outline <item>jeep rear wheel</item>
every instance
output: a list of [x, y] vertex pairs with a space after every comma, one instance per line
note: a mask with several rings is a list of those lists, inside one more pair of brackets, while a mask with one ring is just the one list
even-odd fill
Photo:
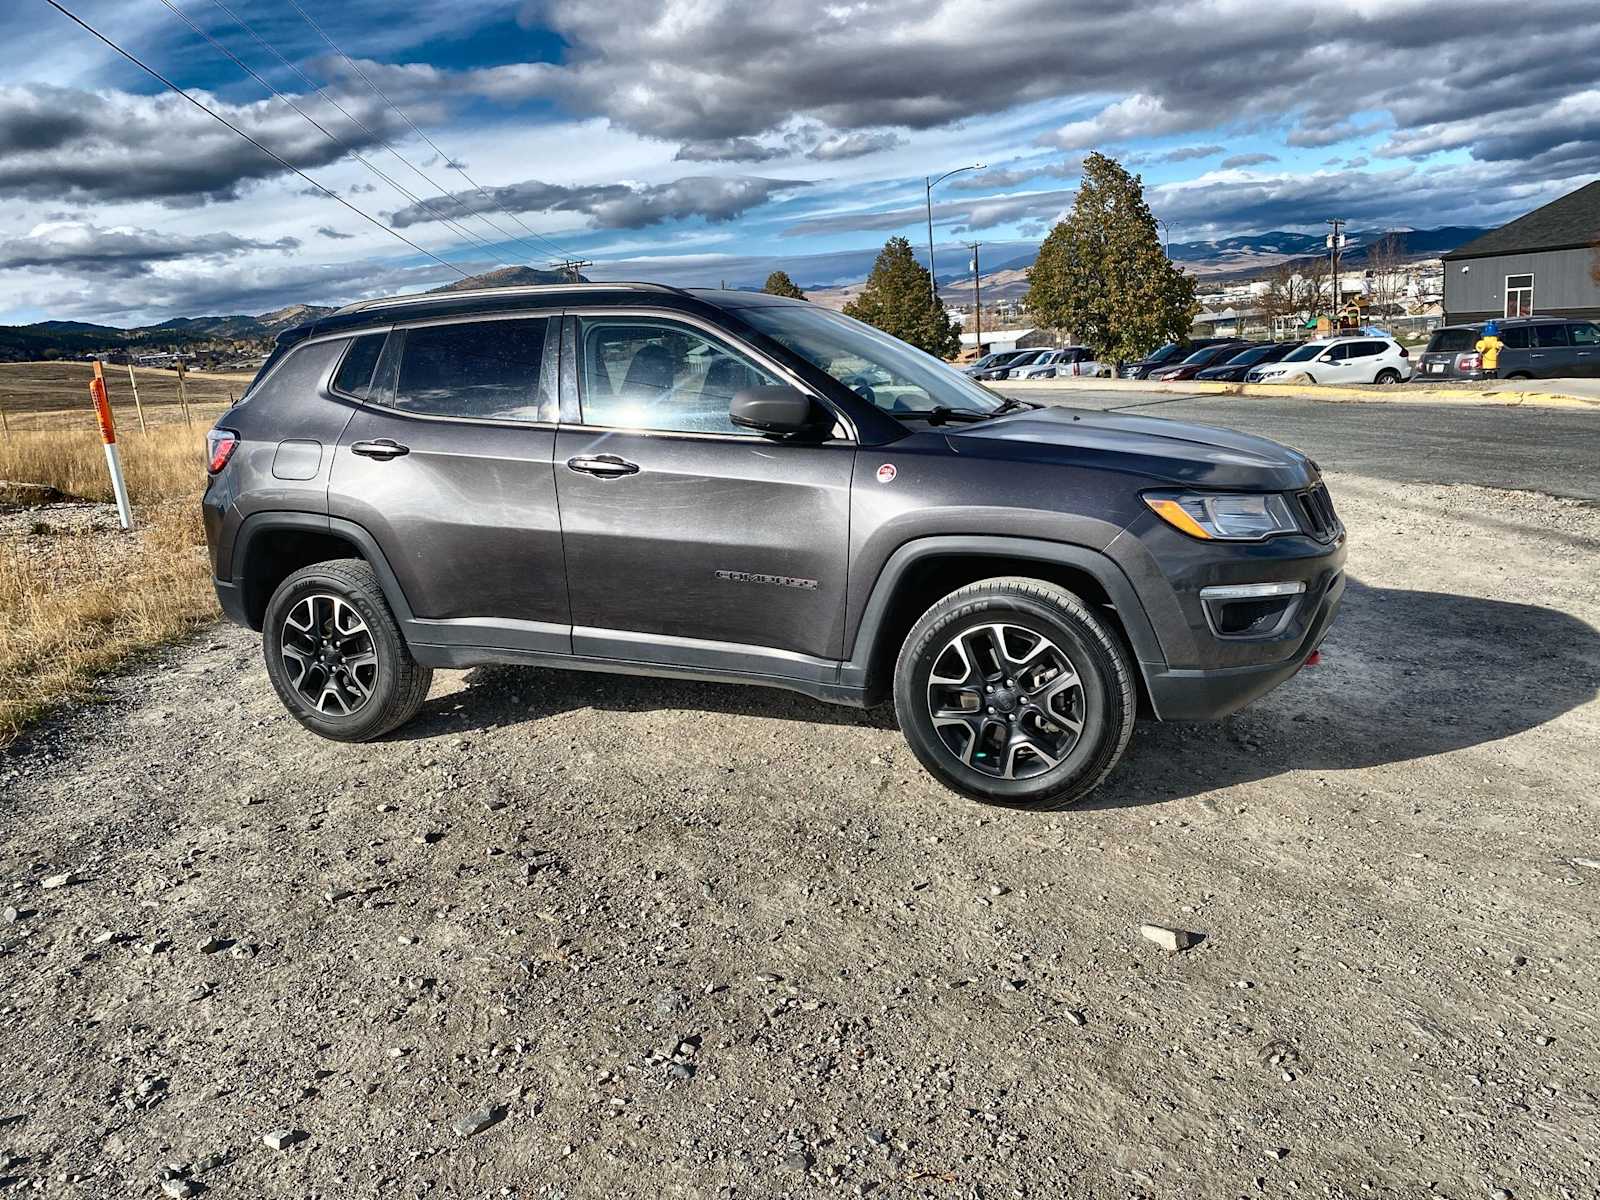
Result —
[[288, 711], [305, 727], [325, 737], [342, 741], [365, 741], [383, 735], [413, 718], [426, 698], [433, 672], [414, 661], [369, 564], [357, 558], [317, 563], [289, 575], [278, 587], [268, 603], [263, 626], [265, 659], [270, 680]]
[[1045, 810], [1071, 806], [1095, 788], [1118, 761], [1131, 735], [1137, 708], [1131, 669], [1120, 642], [1076, 595], [1052, 583], [1024, 578], [995, 578], [971, 584], [938, 601], [914, 626], [903, 645], [895, 668], [894, 699], [901, 728], [918, 760], [947, 787], [986, 803]]
[[1392, 368], [1385, 368], [1377, 373], [1374, 382], [1377, 385], [1387, 386], [1401, 383], [1401, 376], [1399, 371]]

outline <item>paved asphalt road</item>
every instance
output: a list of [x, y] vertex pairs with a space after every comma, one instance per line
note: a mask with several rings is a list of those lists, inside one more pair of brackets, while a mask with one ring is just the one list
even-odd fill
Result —
[[1547, 408], [1517, 408], [1482, 405], [1323, 402], [1304, 399], [1083, 390], [1073, 387], [1050, 392], [1035, 388], [1012, 393], [1022, 398], [1076, 407], [1129, 412], [1229, 427], [1289, 444], [1314, 457], [1325, 471], [1353, 473], [1405, 483], [1464, 483], [1600, 501], [1600, 412]]

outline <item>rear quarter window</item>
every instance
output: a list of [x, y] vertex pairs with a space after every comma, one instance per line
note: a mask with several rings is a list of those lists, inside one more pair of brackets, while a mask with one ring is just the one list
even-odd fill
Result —
[[332, 385], [334, 390], [349, 396], [364, 400], [369, 397], [375, 369], [387, 337], [387, 333], [374, 333], [359, 336], [353, 340], [336, 373]]

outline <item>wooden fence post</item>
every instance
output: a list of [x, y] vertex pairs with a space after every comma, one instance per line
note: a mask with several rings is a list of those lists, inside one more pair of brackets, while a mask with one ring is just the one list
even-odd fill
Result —
[[138, 391], [133, 365], [130, 359], [128, 366], [129, 379], [137, 415], [142, 434], [148, 431]]
[[180, 406], [186, 423], [192, 425], [192, 420], [186, 392], [185, 375], [185, 368], [182, 362], [178, 361], [176, 365]]

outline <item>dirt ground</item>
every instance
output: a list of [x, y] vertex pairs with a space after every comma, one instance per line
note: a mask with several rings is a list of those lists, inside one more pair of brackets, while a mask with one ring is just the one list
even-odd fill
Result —
[[[1126, 760], [1086, 808], [1042, 817], [987, 809], [944, 792], [920, 771], [885, 712], [860, 713], [757, 689], [508, 668], [439, 675], [422, 718], [383, 743], [352, 748], [314, 739], [284, 715], [267, 682], [255, 637], [223, 625], [106, 683], [103, 703], [62, 714], [0, 762], [0, 1190], [0, 1194], [302, 1196], [1457, 1197], [1572, 1198], [1600, 1194], [1600, 961], [1600, 508], [1524, 494], [1330, 477], [1353, 537], [1347, 605], [1317, 666], [1223, 725], [1140, 727]], [[1170, 955], [1139, 935], [1142, 921], [1203, 933], [1194, 948]]]

